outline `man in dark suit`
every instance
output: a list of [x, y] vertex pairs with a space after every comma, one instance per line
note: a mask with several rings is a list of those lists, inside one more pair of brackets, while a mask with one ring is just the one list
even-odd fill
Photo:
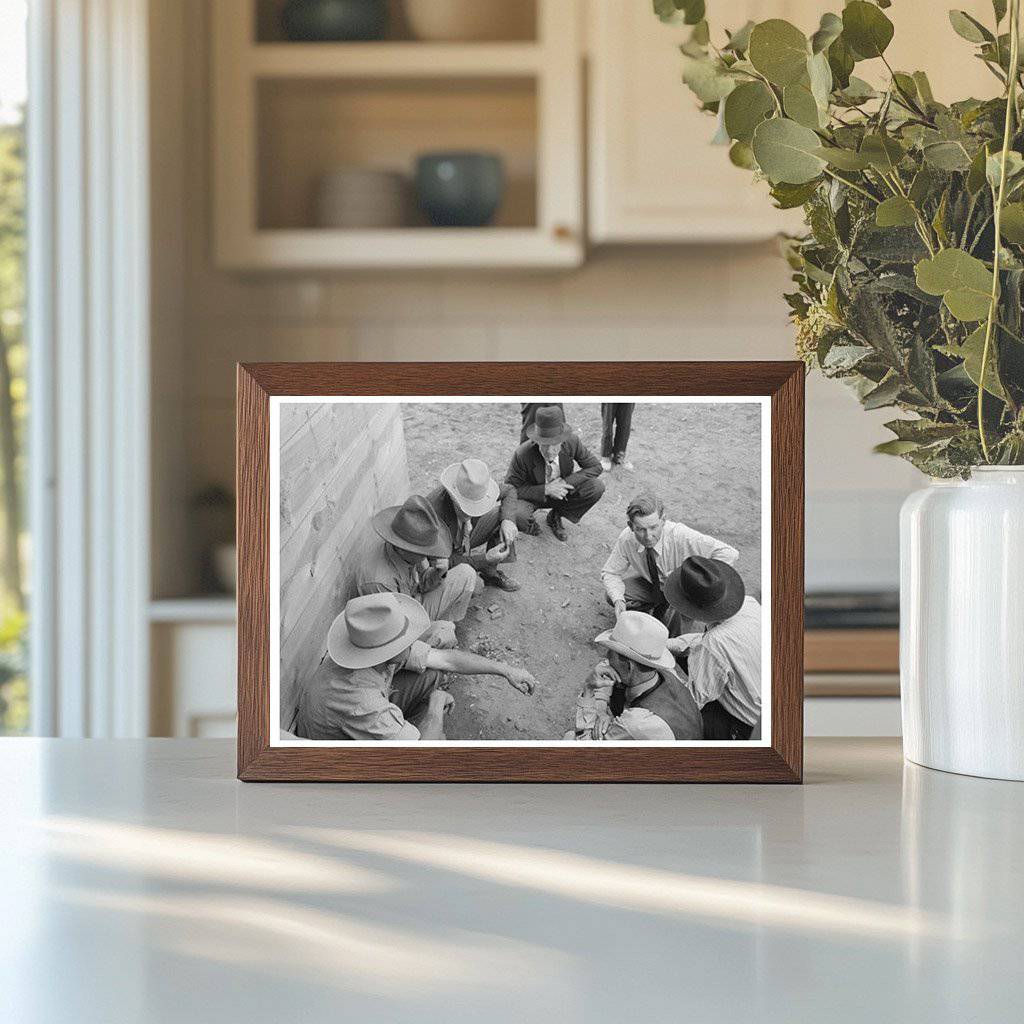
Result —
[[506, 476], [506, 483], [514, 487], [518, 496], [516, 522], [522, 532], [536, 535], [540, 530], [532, 516], [538, 508], [548, 508], [547, 522], [555, 537], [562, 541], [567, 540], [563, 518], [577, 524], [588, 510], [594, 506], [604, 493], [604, 483], [599, 479], [602, 469], [599, 459], [589, 451], [566, 423], [563, 410], [557, 406], [546, 406], [536, 411], [535, 422], [527, 429], [528, 441], [516, 448]]
[[[440, 475], [440, 486], [425, 496], [452, 537], [452, 551], [449, 561], [450, 568], [465, 563], [481, 575], [485, 585], [494, 586], [506, 591], [516, 591], [520, 586], [499, 568], [500, 564], [514, 560], [514, 546], [518, 532], [516, 524], [516, 491], [510, 484], [497, 484], [484, 461], [477, 459], [468, 459], [447, 467]], [[484, 550], [475, 552], [481, 545]]]
[[524, 443], [529, 439], [528, 434], [528, 429], [534, 425], [537, 409], [551, 406], [556, 406], [561, 409], [563, 407], [562, 403], [546, 402], [540, 402], [538, 403], [520, 403], [521, 415], [521, 431], [520, 444]]

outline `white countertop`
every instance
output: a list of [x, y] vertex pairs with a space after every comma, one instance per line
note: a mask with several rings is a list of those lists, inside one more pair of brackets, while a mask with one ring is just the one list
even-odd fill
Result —
[[653, 1022], [1003, 1022], [1019, 1018], [1024, 1001], [1024, 785], [947, 775], [902, 763], [897, 740], [809, 740], [804, 787], [642, 786], [243, 785], [234, 780], [234, 746], [227, 741], [87, 741], [9, 740], [0, 742], [0, 1017], [2, 1024], [162, 1022], [466, 1021]]

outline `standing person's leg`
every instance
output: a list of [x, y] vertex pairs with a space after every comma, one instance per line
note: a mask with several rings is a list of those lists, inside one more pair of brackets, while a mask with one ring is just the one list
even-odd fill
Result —
[[616, 407], [616, 418], [615, 435], [612, 454], [613, 462], [623, 464], [631, 432], [631, 422], [635, 403], [618, 403]]
[[463, 563], [450, 568], [440, 585], [422, 596], [421, 602], [432, 622], [440, 620], [459, 622], [464, 618], [476, 586], [477, 574], [470, 565]]
[[613, 438], [614, 426], [619, 405], [615, 403], [601, 403], [602, 427], [601, 456], [606, 459], [610, 459], [615, 451]]

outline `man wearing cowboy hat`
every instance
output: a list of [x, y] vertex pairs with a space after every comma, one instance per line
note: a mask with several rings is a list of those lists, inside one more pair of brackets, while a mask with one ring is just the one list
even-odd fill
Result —
[[677, 675], [675, 661], [667, 646], [668, 631], [664, 624], [646, 613], [627, 611], [619, 616], [614, 627], [600, 634], [594, 641], [608, 651], [607, 661], [602, 661], [591, 673], [578, 700], [575, 730], [564, 738], [582, 740], [633, 740], [664, 741], [701, 739], [703, 730], [701, 716], [693, 697]]
[[689, 688], [701, 709], [705, 739], [726, 740], [760, 739], [761, 702], [761, 647], [762, 611], [759, 602], [746, 594], [742, 579], [733, 567], [717, 559], [690, 557], [665, 580], [665, 595], [671, 605], [683, 615], [707, 625], [703, 632], [686, 634], [668, 643], [686, 674]]
[[356, 573], [355, 592], [360, 596], [383, 593], [401, 594], [414, 598], [422, 604], [430, 619], [424, 638], [434, 647], [455, 645], [454, 624], [465, 617], [476, 583], [476, 571], [466, 563], [445, 570], [446, 561], [452, 553], [452, 536], [441, 522], [429, 501], [421, 495], [412, 495], [403, 504], [378, 511], [372, 518], [372, 525], [379, 539], [367, 554]]
[[607, 599], [618, 615], [627, 610], [638, 610], [653, 614], [667, 625], [672, 635], [677, 635], [690, 625], [668, 603], [664, 593], [665, 578], [691, 556], [698, 555], [734, 564], [740, 555], [736, 549], [683, 523], [667, 519], [662, 499], [655, 494], [641, 493], [632, 498], [626, 508], [627, 527], [620, 534], [602, 569], [601, 576]]
[[327, 653], [313, 678], [301, 689], [295, 723], [295, 735], [309, 740], [445, 740], [443, 716], [455, 701], [451, 694], [438, 687], [446, 673], [502, 676], [521, 693], [532, 693], [537, 681], [525, 670], [463, 651], [434, 649], [418, 639], [429, 625], [429, 616], [417, 600], [402, 594], [383, 593], [352, 598], [333, 622], [327, 634]]
[[[512, 485], [496, 483], [484, 461], [477, 459], [468, 459], [445, 468], [440, 475], [440, 487], [426, 495], [442, 524], [447, 528], [454, 541], [449, 562], [451, 566], [467, 564], [482, 576], [484, 584], [498, 587], [506, 591], [517, 591], [520, 585], [503, 573], [499, 565], [514, 558], [514, 545], [518, 532], [515, 520], [516, 492]], [[474, 554], [473, 549], [484, 546], [484, 551]]]
[[516, 523], [522, 532], [535, 535], [540, 531], [533, 517], [538, 508], [548, 508], [547, 522], [554, 536], [561, 541], [567, 540], [563, 519], [576, 523], [599, 501], [604, 491], [604, 483], [598, 479], [602, 471], [600, 460], [589, 451], [566, 423], [563, 410], [557, 406], [547, 406], [536, 410], [535, 422], [525, 429], [529, 440], [517, 448], [513, 455], [506, 477], [506, 483], [514, 487], [518, 497]]

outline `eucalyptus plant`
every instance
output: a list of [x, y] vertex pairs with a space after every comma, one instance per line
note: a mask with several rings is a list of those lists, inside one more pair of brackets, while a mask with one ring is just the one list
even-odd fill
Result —
[[[840, 13], [825, 13], [811, 36], [783, 19], [749, 22], [713, 42], [704, 0], [653, 0], [659, 18], [692, 26], [683, 47], [683, 80], [718, 125], [716, 141], [729, 145], [729, 160], [768, 182], [772, 199], [779, 208], [803, 207], [808, 232], [784, 240], [796, 290], [786, 296], [797, 331], [797, 351], [808, 366], [851, 385], [865, 409], [893, 407], [904, 413], [886, 425], [896, 437], [875, 450], [902, 457], [933, 477], [968, 476], [973, 465], [1024, 463], [1024, 133], [1021, 129], [1019, 47], [1020, 0], [993, 0], [989, 25], [957, 9], [949, 12], [950, 27], [969, 44], [996, 81], [998, 96], [939, 103], [924, 72], [894, 70], [885, 56], [895, 30], [885, 11], [891, 0], [851, 0]], [[876, 62], [886, 85], [877, 89], [855, 73], [864, 62]]]

